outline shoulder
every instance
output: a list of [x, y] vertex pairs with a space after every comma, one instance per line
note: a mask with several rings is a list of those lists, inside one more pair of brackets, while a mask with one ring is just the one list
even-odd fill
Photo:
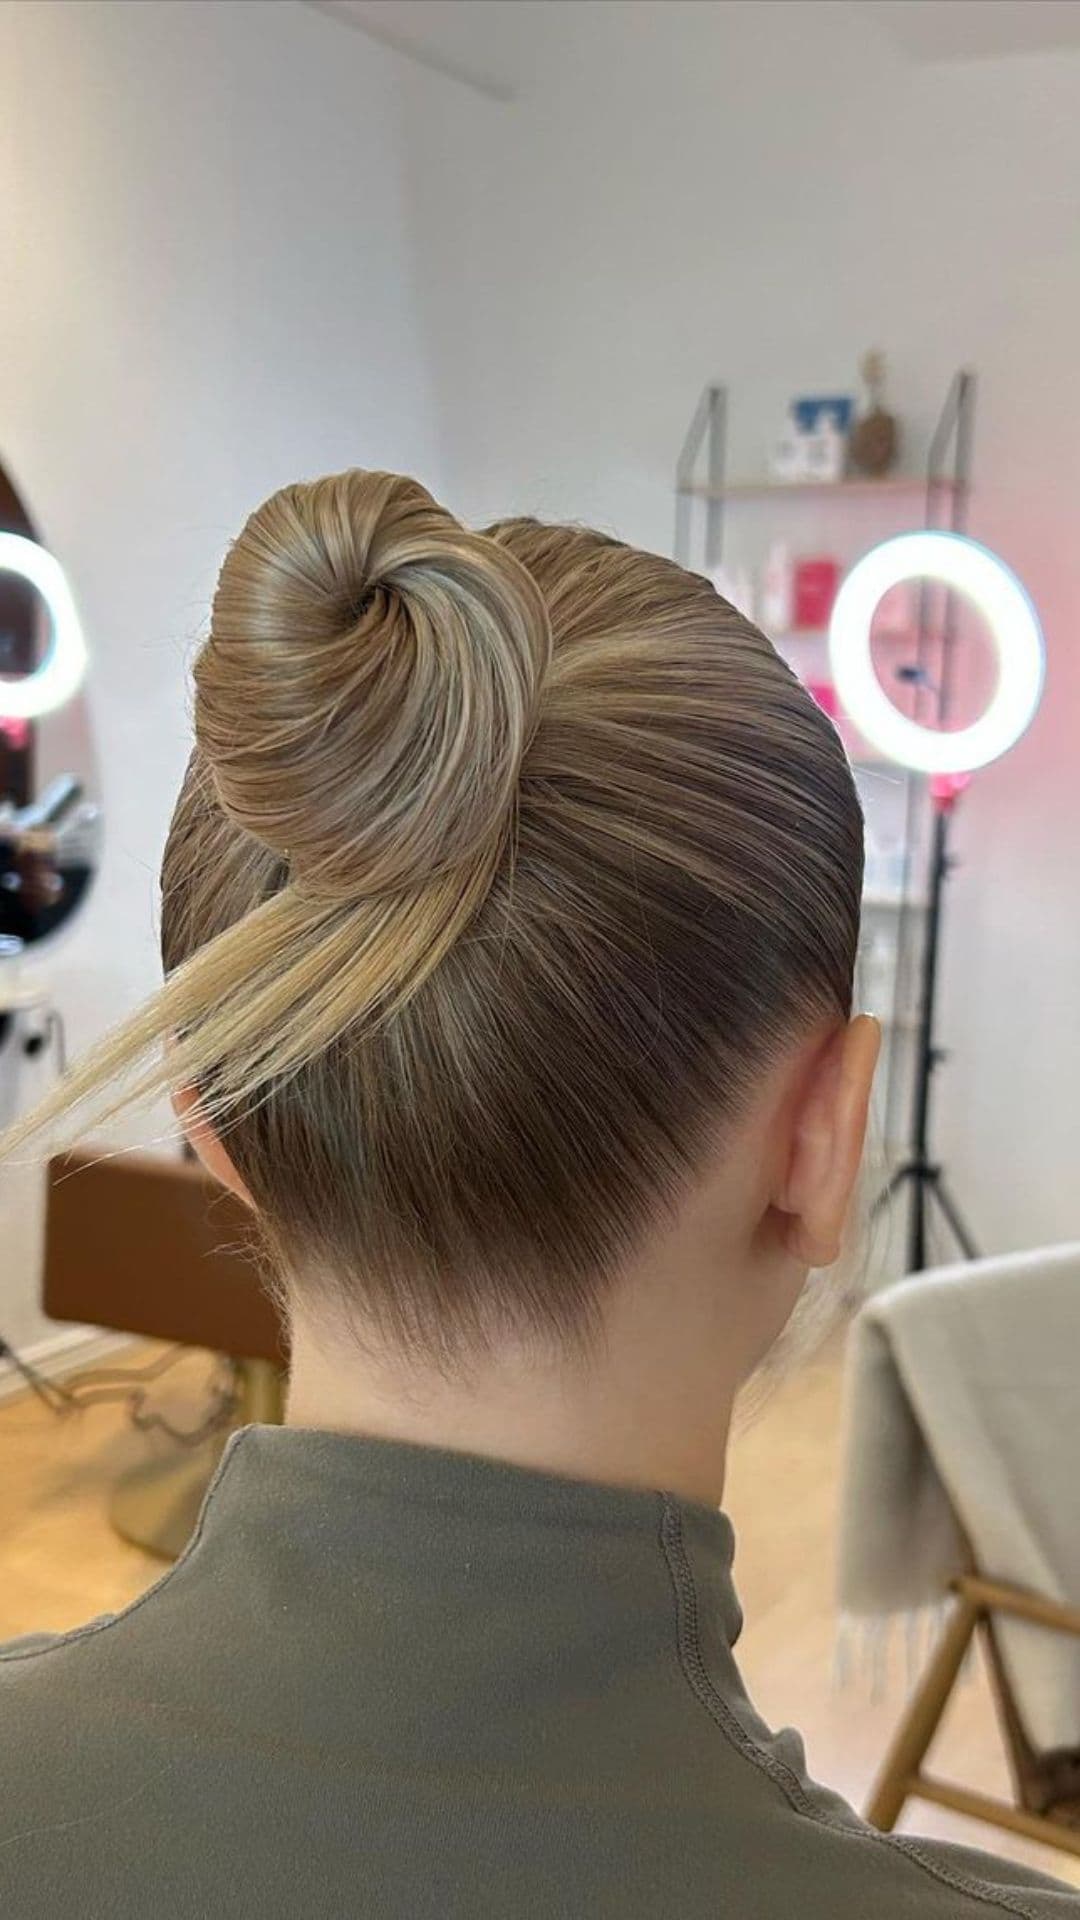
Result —
[[65, 1736], [97, 1716], [97, 1697], [101, 1695], [99, 1666], [91, 1651], [117, 1617], [106, 1614], [68, 1632], [30, 1633], [0, 1645], [0, 1804], [17, 1791], [25, 1756], [33, 1746], [42, 1754], [62, 1747]]
[[682, 1587], [677, 1586], [676, 1635], [681, 1672], [701, 1712], [686, 1728], [694, 1746], [708, 1737], [714, 1753], [724, 1753], [723, 1779], [728, 1807], [747, 1842], [752, 1831], [757, 1905], [744, 1905], [744, 1912], [763, 1916], [792, 1911], [828, 1920], [864, 1915], [879, 1920], [989, 1920], [992, 1915], [1011, 1915], [1016, 1920], [1080, 1920], [1080, 1890], [975, 1849], [880, 1832], [861, 1819], [841, 1796], [817, 1784], [807, 1772], [803, 1742], [791, 1729], [772, 1730], [752, 1706], [728, 1641], [718, 1629], [713, 1608], [699, 1604], [691, 1541], [681, 1545]]
[[[728, 1707], [725, 1731], [746, 1762], [760, 1770], [775, 1788], [774, 1820], [783, 1820], [785, 1802], [788, 1837], [782, 1846], [799, 1881], [809, 1889], [817, 1878], [829, 1914], [874, 1914], [874, 1920], [896, 1920], [917, 1913], [921, 1920], [989, 1920], [992, 1915], [1011, 1915], [1016, 1920], [1080, 1920], [1080, 1891], [1038, 1872], [971, 1847], [882, 1832], [863, 1821], [840, 1796], [818, 1785], [806, 1772], [802, 1742], [791, 1730], [769, 1731], [743, 1695]], [[811, 1898], [805, 1910], [818, 1912]]]
[[[111, 1623], [116, 1616], [107, 1614], [96, 1617], [84, 1625], [68, 1631], [29, 1633], [0, 1644], [0, 1676], [6, 1667], [9, 1674], [18, 1671], [18, 1663], [32, 1660], [35, 1656], [64, 1647], [77, 1641], [83, 1636]], [[33, 1671], [28, 1667], [22, 1667], [23, 1672]]]

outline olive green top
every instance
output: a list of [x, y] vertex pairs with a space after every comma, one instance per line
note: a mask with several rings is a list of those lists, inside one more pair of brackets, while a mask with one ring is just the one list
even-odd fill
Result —
[[723, 1516], [671, 1496], [562, 1481], [469, 1456], [310, 1431], [251, 1426], [231, 1441], [191, 1545], [178, 1565], [127, 1611], [59, 1637], [19, 1642], [0, 1651], [0, 1914], [13, 1920], [217, 1920], [577, 1920], [845, 1920], [971, 1920], [990, 1914], [1078, 1920], [1080, 1895], [979, 1853], [879, 1835], [806, 1778], [799, 1738], [767, 1731], [748, 1702], [731, 1654], [741, 1621], [730, 1578], [733, 1536]]

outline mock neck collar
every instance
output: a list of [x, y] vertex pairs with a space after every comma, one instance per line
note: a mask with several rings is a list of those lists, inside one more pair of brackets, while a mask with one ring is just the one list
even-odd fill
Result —
[[525, 1519], [539, 1526], [610, 1530], [654, 1536], [658, 1501], [678, 1507], [709, 1540], [719, 1561], [730, 1572], [735, 1542], [729, 1520], [719, 1509], [656, 1489], [642, 1489], [548, 1474], [490, 1457], [399, 1441], [307, 1427], [252, 1425], [231, 1434], [208, 1496], [208, 1515], [239, 1495], [288, 1506], [317, 1490], [323, 1498], [362, 1504], [398, 1499], [411, 1506], [460, 1509], [460, 1517], [478, 1522]]
[[723, 1512], [667, 1493], [564, 1478], [473, 1454], [325, 1430], [255, 1425], [232, 1435], [205, 1502], [197, 1536], [212, 1552], [228, 1553], [231, 1529], [239, 1527], [249, 1548], [263, 1535], [263, 1551], [287, 1547], [313, 1587], [331, 1585], [361, 1562], [367, 1571], [383, 1562], [403, 1581], [447, 1580], [446, 1542], [453, 1542], [453, 1559], [471, 1569], [486, 1568], [496, 1589], [512, 1564], [516, 1578], [523, 1564], [534, 1563], [537, 1581], [579, 1580], [587, 1570], [588, 1603], [602, 1613], [607, 1573], [620, 1582], [656, 1559], [660, 1529], [674, 1517], [692, 1545], [704, 1600], [729, 1648], [738, 1636], [742, 1621], [731, 1580], [735, 1536]]

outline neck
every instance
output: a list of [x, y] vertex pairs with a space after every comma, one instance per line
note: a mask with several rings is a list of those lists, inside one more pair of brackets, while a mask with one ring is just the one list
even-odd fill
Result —
[[613, 1363], [611, 1354], [576, 1357], [519, 1346], [506, 1348], [452, 1377], [353, 1345], [347, 1357], [318, 1329], [298, 1317], [292, 1327], [292, 1360], [286, 1420], [288, 1425], [327, 1429], [475, 1454], [546, 1473], [614, 1485], [661, 1489], [708, 1504], [720, 1505], [734, 1388], [714, 1373], [691, 1385], [683, 1371], [677, 1377], [656, 1358], [630, 1369]]
[[481, 1455], [550, 1474], [616, 1485], [660, 1489], [706, 1504], [719, 1505], [723, 1494], [726, 1449], [735, 1396], [763, 1347], [761, 1324], [747, 1324], [738, 1303], [762, 1294], [743, 1274], [740, 1286], [724, 1285], [715, 1267], [691, 1261], [656, 1272], [641, 1269], [612, 1288], [600, 1336], [584, 1351], [510, 1343], [453, 1373], [403, 1358], [372, 1341], [331, 1327], [299, 1305], [294, 1309], [288, 1425], [344, 1431]]

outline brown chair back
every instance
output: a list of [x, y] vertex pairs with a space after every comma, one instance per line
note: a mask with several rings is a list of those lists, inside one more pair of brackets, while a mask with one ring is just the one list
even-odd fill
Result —
[[195, 1162], [164, 1154], [124, 1153], [105, 1159], [84, 1147], [49, 1163], [43, 1290], [43, 1307], [52, 1318], [105, 1327], [223, 1353], [238, 1359], [265, 1359], [284, 1367], [287, 1358], [283, 1323], [260, 1279], [247, 1208], [209, 1179]]

